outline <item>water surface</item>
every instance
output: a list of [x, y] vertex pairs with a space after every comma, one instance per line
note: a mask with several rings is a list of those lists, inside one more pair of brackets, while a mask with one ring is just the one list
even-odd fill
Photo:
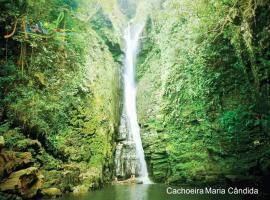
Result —
[[201, 195], [194, 195], [196, 194], [188, 195], [171, 195], [167, 194], [166, 190], [168, 186], [164, 185], [153, 184], [149, 185], [119, 185], [109, 186], [104, 188], [100, 190], [93, 191], [86, 194], [80, 195], [75, 195], [69, 194], [60, 199], [67, 200], [239, 200], [244, 198], [236, 195], [205, 195], [207, 194]]

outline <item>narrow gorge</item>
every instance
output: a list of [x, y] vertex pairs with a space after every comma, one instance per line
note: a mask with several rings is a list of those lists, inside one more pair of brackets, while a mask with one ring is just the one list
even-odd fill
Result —
[[[269, 199], [268, 187], [270, 178], [270, 7], [268, 0], [111, 0], [11, 0], [0, 0], [0, 200], [47, 199], [57, 198], [65, 200], [100, 200], [114, 199], [118, 200], [211, 199]], [[258, 194], [251, 193], [258, 189]]]

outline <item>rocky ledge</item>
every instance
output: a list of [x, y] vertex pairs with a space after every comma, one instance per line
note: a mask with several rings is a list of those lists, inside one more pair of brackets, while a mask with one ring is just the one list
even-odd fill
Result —
[[[16, 148], [8, 148], [3, 136], [0, 136], [0, 200], [8, 200], [12, 199], [16, 200], [37, 198], [38, 197], [52, 198], [62, 196], [62, 194], [69, 192], [78, 193], [84, 193], [93, 188], [99, 187], [100, 179], [102, 171], [96, 168], [87, 166], [87, 163], [61, 163], [46, 152], [39, 141], [27, 138], [23, 138], [13, 143]], [[11, 132], [10, 132], [7, 134], [16, 134]]]

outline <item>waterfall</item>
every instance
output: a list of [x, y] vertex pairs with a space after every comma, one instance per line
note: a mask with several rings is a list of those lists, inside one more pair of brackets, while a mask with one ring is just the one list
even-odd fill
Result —
[[125, 38], [124, 36], [126, 46], [125, 49], [125, 60], [124, 65], [125, 69], [124, 76], [124, 109], [126, 113], [126, 117], [128, 129], [128, 140], [129, 140], [135, 143], [136, 153], [139, 163], [140, 168], [139, 169], [139, 178], [143, 183], [147, 184], [151, 183], [148, 177], [148, 172], [146, 163], [144, 155], [144, 152], [140, 135], [140, 129], [137, 118], [136, 101], [136, 93], [135, 72], [136, 58], [138, 50], [139, 44], [139, 38], [143, 28], [143, 25], [133, 25], [129, 24], [125, 32]]

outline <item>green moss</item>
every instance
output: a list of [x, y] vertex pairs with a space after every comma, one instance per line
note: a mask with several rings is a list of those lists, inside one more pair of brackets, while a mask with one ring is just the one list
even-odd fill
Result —
[[[257, 65], [269, 52], [269, 45], [265, 48], [257, 45], [263, 36], [257, 38], [256, 33], [264, 32], [267, 23], [261, 22], [260, 28], [254, 25], [256, 20], [247, 22], [252, 29], [243, 31], [250, 36], [247, 42], [242, 29], [243, 25], [252, 14], [246, 10], [248, 1], [236, 2], [239, 7], [234, 7], [235, 15], [229, 12], [231, 2], [220, 2], [214, 5], [198, 0], [195, 8], [190, 1], [180, 1], [170, 0], [163, 3], [163, 10], [152, 11], [146, 26], [143, 39], [142, 50], [139, 55], [137, 68], [138, 90], [138, 112], [145, 152], [153, 178], [159, 181], [194, 184], [224, 184], [231, 181], [236, 183], [243, 182], [250, 184], [254, 182], [260, 184], [264, 173], [254, 164], [265, 158], [264, 150], [259, 150], [258, 146], [269, 147], [268, 121], [269, 115], [269, 90], [266, 94], [269, 83], [266, 83], [258, 71], [268, 74], [269, 66]], [[268, 12], [264, 1], [259, 8], [255, 8], [254, 19], [261, 19], [261, 11]], [[227, 16], [231, 16], [232, 21], [222, 25]], [[179, 12], [178, 8], [187, 9], [190, 14]], [[233, 180], [226, 180], [226, 175], [238, 177]], [[219, 26], [223, 28], [217, 32], [210, 32]], [[162, 148], [166, 153], [160, 154]], [[253, 53], [248, 52], [250, 47]], [[258, 87], [260, 81], [262, 87]], [[246, 178], [242, 175], [246, 173]]]
[[[62, 192], [71, 191], [82, 183], [87, 189], [99, 187], [106, 182], [110, 182], [112, 175], [114, 146], [113, 141], [120, 118], [120, 58], [122, 54], [120, 47], [120, 37], [116, 32], [110, 20], [101, 8], [94, 7], [86, 10], [83, 6], [83, 2], [72, 8], [64, 2], [48, 0], [44, 8], [44, 2], [34, 3], [13, 1], [9, 4], [4, 3], [0, 18], [1, 32], [10, 32], [7, 24], [14, 24], [11, 20], [20, 16], [26, 16], [29, 27], [38, 22], [42, 23], [47, 33], [34, 34], [29, 32], [28, 37], [19, 32], [9, 39], [8, 44], [10, 48], [7, 56], [8, 62], [0, 58], [0, 64], [5, 63], [4, 67], [0, 69], [0, 133], [4, 135], [7, 150], [32, 152], [33, 160], [32, 165], [38, 167], [44, 177], [44, 188], [59, 188]], [[21, 48], [27, 52], [25, 57], [17, 50]], [[80, 19], [83, 15], [93, 17], [89, 20]], [[24, 65], [16, 62], [23, 59]], [[62, 13], [64, 17], [60, 21]]]

